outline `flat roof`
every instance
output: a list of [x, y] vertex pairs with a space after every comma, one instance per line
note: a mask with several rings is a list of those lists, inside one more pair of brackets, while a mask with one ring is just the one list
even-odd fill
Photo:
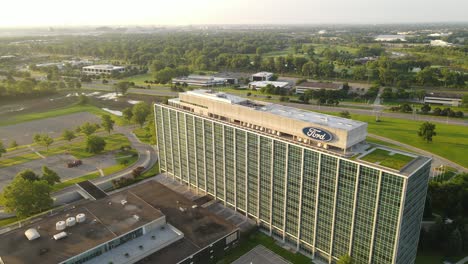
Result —
[[264, 72], [259, 72], [252, 75], [252, 76], [261, 77], [266, 77], [274, 74], [270, 72], [268, 72], [262, 71]]
[[[182, 195], [155, 181], [150, 181], [132, 188], [130, 190], [143, 200], [161, 211], [166, 217], [166, 221], [184, 234], [184, 238], [176, 242], [146, 258], [151, 263], [176, 263], [182, 260], [222, 238], [237, 230], [237, 227], [223, 218], [198, 205], [196, 201], [192, 201]], [[182, 212], [179, 207], [183, 207], [186, 211]], [[197, 205], [196, 209], [191, 207]]]
[[276, 87], [281, 87], [288, 86], [289, 84], [288, 82], [272, 81], [252, 81], [254, 82], [250, 82], [249, 85], [252, 85], [260, 87], [264, 87], [270, 84]]
[[[130, 191], [124, 191], [96, 201], [84, 201], [52, 216], [47, 216], [32, 224], [14, 230], [2, 235], [0, 242], [0, 256], [5, 264], [41, 263], [59, 263], [133, 230], [164, 216], [161, 212], [144, 201]], [[84, 223], [78, 223], [72, 227], [67, 227], [64, 231], [68, 233], [67, 237], [56, 241], [51, 237], [61, 232], [56, 230], [56, 223], [81, 213], [85, 213], [86, 219]], [[30, 241], [25, 237], [24, 232], [30, 228], [35, 228], [41, 236], [40, 238]], [[128, 201], [125, 205], [120, 204], [122, 200]], [[133, 216], [137, 215], [138, 219]]]
[[[237, 104], [254, 109], [254, 110], [266, 112], [276, 115], [311, 123], [349, 131], [362, 126], [366, 126], [365, 122], [358, 121], [326, 114], [318, 113], [282, 105], [262, 102], [251, 101], [245, 98], [238, 96], [220, 92], [216, 92], [202, 89], [190, 91], [185, 92], [186, 94], [198, 96], [231, 104]], [[249, 102], [253, 102], [250, 105]]]
[[122, 66], [106, 65], [91, 65], [89, 66], [82, 67], [85, 69], [95, 69], [110, 70], [119, 69], [126, 68]]
[[335, 83], [316, 82], [304, 82], [297, 85], [296, 84], [296, 88], [313, 88], [330, 89], [341, 89], [342, 85], [343, 84]]

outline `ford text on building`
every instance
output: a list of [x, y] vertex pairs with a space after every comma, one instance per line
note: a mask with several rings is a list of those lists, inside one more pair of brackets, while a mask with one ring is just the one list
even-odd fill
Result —
[[[168, 105], [155, 104], [155, 120], [161, 169], [178, 181], [212, 196], [225, 205], [255, 220], [262, 231], [288, 244], [310, 257], [334, 264], [340, 256], [350, 255], [356, 263], [413, 263], [415, 259], [431, 161], [430, 158], [398, 152], [412, 157], [411, 161], [399, 168], [391, 168], [382, 163], [372, 163], [361, 159], [361, 155], [368, 155], [377, 147], [366, 144], [367, 128], [366, 123], [274, 104], [250, 100], [229, 94], [212, 92], [207, 90], [198, 90], [180, 93], [178, 98], [168, 100]], [[389, 154], [398, 150], [387, 149]]]

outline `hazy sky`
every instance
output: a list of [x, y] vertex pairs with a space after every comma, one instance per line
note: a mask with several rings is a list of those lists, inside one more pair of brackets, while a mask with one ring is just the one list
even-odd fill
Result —
[[220, 24], [298, 24], [321, 23], [383, 23], [468, 21], [468, 0], [124, 0], [15, 0], [0, 0], [0, 7], [1, 12], [0, 21], [0, 27], [21, 26], [46, 26], [50, 25], [69, 26], [76, 25], [147, 24], [153, 25]]

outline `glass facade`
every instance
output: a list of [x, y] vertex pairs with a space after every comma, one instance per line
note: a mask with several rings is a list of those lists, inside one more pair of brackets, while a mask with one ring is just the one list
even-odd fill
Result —
[[333, 263], [342, 255], [350, 254], [356, 263], [410, 263], [414, 261], [428, 180], [430, 163], [409, 177], [385, 171], [351, 160], [278, 139], [262, 133], [167, 106], [155, 105], [155, 116], [161, 169], [180, 181], [213, 195], [216, 199], [256, 220], [260, 227], [274, 237], [295, 246], [308, 255]]

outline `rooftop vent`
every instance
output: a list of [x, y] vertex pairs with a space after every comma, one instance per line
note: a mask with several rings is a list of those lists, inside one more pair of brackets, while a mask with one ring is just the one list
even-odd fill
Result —
[[121, 204], [124, 205], [128, 204], [127, 203], [127, 200], [121, 200]]
[[134, 216], [133, 214], [133, 218], [137, 221], [139, 221], [140, 217], [139, 216], [135, 214]]
[[40, 237], [40, 235], [36, 229], [35, 228], [31, 228], [25, 231], [25, 235], [29, 241], [35, 240], [36, 239]]
[[63, 238], [67, 237], [67, 233], [65, 232], [61, 232], [57, 234], [52, 237], [56, 240], [59, 240]]

